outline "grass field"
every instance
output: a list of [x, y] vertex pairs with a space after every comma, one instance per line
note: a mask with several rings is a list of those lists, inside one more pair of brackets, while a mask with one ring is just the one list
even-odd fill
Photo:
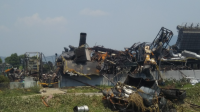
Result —
[[191, 107], [189, 103], [196, 104], [196, 105], [200, 105], [200, 83], [198, 83], [195, 85], [193, 85], [189, 83], [184, 79], [182, 79], [178, 81], [176, 80], [168, 80], [165, 82], [165, 86], [160, 86], [163, 88], [173, 88], [171, 89], [175, 88], [179, 89], [186, 90], [186, 96], [187, 96], [185, 100], [184, 99], [184, 104], [174, 104], [176, 107], [178, 111], [179, 112], [200, 112], [200, 108], [195, 108]]
[[98, 90], [101, 89], [111, 88], [113, 86], [106, 86], [100, 85], [102, 86], [97, 86], [95, 87], [100, 88], [98, 89], [94, 88], [92, 87], [87, 86], [83, 87], [85, 86], [81, 87], [74, 87], [62, 88], [64, 89], [68, 92], [66, 93], [99, 93], [102, 91]]
[[73, 95], [69, 95], [63, 94], [65, 95], [54, 95], [54, 97], [47, 102], [49, 106], [50, 107], [46, 107], [43, 103], [41, 99], [41, 96], [34, 96], [26, 98], [19, 97], [15, 96], [11, 97], [0, 97], [0, 111], [3, 112], [73, 112], [73, 107], [77, 106], [88, 105], [90, 112], [111, 112], [111, 110], [107, 108], [107, 110], [104, 106], [104, 104], [102, 101], [102, 96], [92, 96], [80, 95], [76, 96], [72, 94]]
[[[23, 96], [36, 94], [38, 93], [40, 88], [36, 87], [32, 87], [34, 88], [25, 89], [21, 89], [5, 90], [0, 91], [0, 112], [73, 112], [73, 108], [76, 106], [81, 106], [86, 105], [90, 108], [90, 112], [112, 112], [108, 107], [107, 109], [107, 104], [102, 100], [102, 96], [87, 96], [83, 94], [76, 96], [74, 93], [100, 92], [98, 91], [100, 90], [92, 88], [88, 87], [70, 88], [67, 89], [67, 92], [71, 92], [73, 94], [57, 94], [52, 96], [54, 97], [47, 102], [48, 106], [50, 107], [46, 107], [43, 103], [41, 99], [41, 96], [33, 96], [24, 98]], [[174, 104], [178, 111], [179, 112], [199, 112], [200, 110], [200, 109], [196, 108], [192, 108], [187, 102], [192, 103], [198, 105], [200, 105], [200, 84], [197, 84], [194, 86], [190, 84], [186, 83], [182, 85], [180, 84], [176, 85], [176, 83], [169, 83], [164, 87], [167, 87], [176, 86], [187, 91], [187, 97], [184, 104]], [[106, 86], [105, 86], [101, 86], [98, 88], [110, 88]], [[47, 95], [44, 99], [45, 99], [49, 98], [48, 97]]]
[[23, 89], [15, 89], [9, 90], [11, 89], [6, 89], [0, 90], [0, 97], [9, 97], [22, 96], [29, 95], [38, 94], [40, 90], [40, 87], [36, 86], [34, 87], [33, 87], [26, 89], [21, 88]]

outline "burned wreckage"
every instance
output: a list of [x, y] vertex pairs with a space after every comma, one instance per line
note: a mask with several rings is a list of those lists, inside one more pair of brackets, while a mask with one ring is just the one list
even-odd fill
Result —
[[[86, 43], [86, 33], [81, 33], [80, 38], [79, 47], [69, 46], [70, 50], [65, 47], [65, 51], [58, 57], [56, 62], [57, 68], [56, 73], [61, 75], [76, 76], [84, 76], [92, 80], [89, 75], [102, 75], [114, 85], [113, 88], [102, 90], [103, 95], [104, 95], [103, 99], [109, 103], [109, 107], [115, 110], [116, 109], [122, 111], [142, 111], [146, 112], [150, 111], [167, 111], [165, 112], [172, 111], [176, 109], [170, 104], [175, 101], [182, 102], [186, 96], [186, 92], [184, 90], [174, 89], [165, 89], [160, 87], [160, 85], [163, 85], [165, 81], [160, 71], [161, 70], [180, 69], [191, 69], [195, 67], [193, 65], [197, 64], [198, 69], [199, 67], [199, 59], [200, 57], [195, 50], [188, 49], [180, 50], [182, 44], [184, 44], [184, 40], [185, 38], [181, 35], [188, 35], [189, 31], [184, 31], [190, 29], [185, 27], [184, 28], [179, 26], [177, 29], [180, 30], [178, 40], [181, 40], [183, 42], [177, 42], [176, 45], [170, 46], [169, 47], [169, 43], [173, 36], [173, 32], [170, 30], [162, 27], [155, 38], [152, 43], [137, 43], [133, 44], [130, 48], [125, 48], [125, 51], [120, 51], [107, 48], [100, 46], [89, 47]], [[119, 74], [128, 74], [124, 82], [114, 81], [108, 78], [105, 74], [114, 74], [114, 78]], [[76, 81], [81, 82], [87, 85], [90, 85], [76, 79], [70, 78]], [[151, 73], [156, 70], [158, 73], [156, 76]]]
[[64, 48], [65, 50], [57, 59], [57, 72], [60, 72], [60, 74], [64, 74], [72, 76], [75, 75], [79, 75], [84, 76], [90, 79], [89, 75], [96, 75], [111, 74], [128, 73], [134, 70], [133, 68], [137, 67], [137, 62], [133, 62], [133, 56], [128, 50], [124, 51], [119, 51], [107, 48], [102, 47], [104, 46], [99, 46], [89, 47], [86, 43], [86, 33], [81, 33], [79, 47], [69, 46], [70, 50], [67, 49], [69, 48]]
[[123, 111], [139, 111], [143, 112], [147, 111], [154, 111], [158, 112], [161, 111], [165, 111], [169, 112], [174, 110], [173, 106], [171, 106], [171, 102], [167, 100], [172, 100], [170, 101], [176, 100], [182, 102], [183, 100], [186, 96], [186, 92], [182, 90], [176, 89], [168, 89], [160, 88], [159, 85], [163, 84], [164, 80], [162, 77], [161, 73], [159, 72], [157, 77], [153, 76], [151, 72], [156, 70], [159, 71], [161, 63], [161, 61], [163, 58], [162, 54], [166, 52], [167, 51], [167, 47], [173, 35], [172, 31], [169, 30], [163, 27], [162, 27], [154, 40], [151, 44], [147, 43], [135, 43], [132, 47], [128, 48], [129, 52], [131, 53], [135, 53], [134, 58], [136, 59], [133, 61], [137, 62], [138, 66], [134, 70], [133, 74], [128, 75], [126, 79], [123, 83], [121, 82], [117, 82], [115, 86], [112, 88], [103, 90], [104, 99], [108, 101], [110, 105], [111, 108]]

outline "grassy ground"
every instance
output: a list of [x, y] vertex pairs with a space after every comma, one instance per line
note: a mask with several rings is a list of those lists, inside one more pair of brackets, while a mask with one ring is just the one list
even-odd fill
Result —
[[183, 104], [177, 107], [179, 107], [179, 110], [182, 110], [182, 107], [184, 111], [187, 112], [200, 112], [200, 108], [196, 108], [190, 107], [190, 106], [187, 102], [198, 105], [200, 105], [200, 84], [198, 84], [192, 87], [189, 86], [192, 86], [188, 84], [185, 88], [182, 88], [186, 90], [187, 98], [185, 100], [185, 104]]
[[[0, 92], [0, 112], [73, 112], [73, 108], [76, 106], [81, 106], [86, 105], [89, 107], [90, 111], [91, 112], [103, 112], [101, 111], [109, 112], [113, 112], [109, 109], [104, 107], [104, 105], [106, 105], [102, 100], [102, 96], [94, 96], [78, 95], [78, 96], [74, 94], [68, 95], [70, 94], [57, 94], [53, 95], [53, 98], [47, 102], [49, 106], [50, 107], [46, 107], [43, 103], [41, 99], [41, 96], [34, 96], [23, 98], [25, 97], [19, 97], [22, 96], [36, 94], [39, 92], [40, 88], [36, 87], [31, 87], [33, 88], [25, 89], [15, 89], [9, 90], [11, 89], [5, 89], [1, 91]], [[71, 93], [80, 93], [93, 92], [97, 92], [100, 90], [89, 87], [78, 87], [80, 88], [75, 88], [76, 92], [74, 92], [73, 88], [68, 88], [67, 90], [71, 91]], [[106, 86], [100, 86], [98, 87], [103, 89], [105, 88], [109, 88]], [[44, 98], [47, 99], [48, 95]]]
[[[84, 86], [86, 87], [74, 87], [62, 88], [62, 89], [67, 91], [67, 93], [97, 93], [102, 92], [100, 90], [92, 87]], [[95, 86], [98, 88], [103, 89], [110, 88], [113, 86], [105, 86], [101, 85], [103, 86]]]
[[4, 97], [6, 98], [0, 97], [0, 111], [3, 112], [73, 112], [73, 107], [77, 106], [88, 105], [90, 112], [113, 112], [109, 109], [104, 107], [105, 102], [102, 102], [102, 96], [90, 96], [82, 95], [76, 96], [72, 94], [73, 95], [69, 95], [63, 94], [65, 95], [54, 95], [54, 97], [48, 101], [48, 103], [49, 107], [45, 107], [41, 99], [41, 96], [35, 96], [26, 98], [16, 97], [17, 96], [11, 97]]
[[199, 108], [191, 107], [189, 103], [195, 104], [196, 105], [200, 105], [200, 83], [195, 84], [197, 85], [191, 85], [190, 82], [189, 84], [187, 80], [183, 79], [179, 81], [175, 80], [168, 80], [165, 82], [165, 86], [160, 86], [163, 88], [169, 88], [171, 89], [176, 88], [184, 90], [186, 90], [186, 97], [187, 95], [186, 99], [185, 99], [183, 104], [175, 104], [176, 107], [179, 112], [200, 112], [200, 109]]
[[0, 90], [0, 97], [8, 97], [13, 96], [11, 97], [18, 96], [22, 96], [29, 95], [38, 94], [40, 90], [40, 87], [36, 86], [34, 87], [33, 87], [26, 89], [25, 88], [19, 89], [6, 89]]
[[[41, 99], [41, 96], [35, 96], [23, 98], [18, 96], [30, 95], [33, 94], [38, 93], [39, 89], [35, 87], [27, 89], [21, 89], [5, 90], [0, 92], [0, 112], [73, 112], [73, 108], [76, 106], [81, 106], [86, 105], [90, 108], [90, 112], [113, 112], [108, 108], [106, 106], [107, 104], [102, 100], [102, 96], [92, 96], [80, 95], [76, 96], [73, 94], [61, 94], [53, 95], [53, 98], [48, 101], [47, 103], [50, 107], [46, 107], [43, 103]], [[184, 83], [179, 84], [175, 82], [171, 83], [167, 82], [165, 87], [166, 88], [178, 87], [178, 88], [186, 90], [187, 97], [184, 104], [174, 104], [178, 111], [179, 112], [199, 112], [200, 110], [200, 109], [191, 107], [189, 103], [200, 105], [200, 84], [196, 84], [194, 87], [193, 85], [186, 83], [182, 84]], [[98, 91], [100, 90], [89, 87], [81, 87], [77, 88], [68, 88], [67, 91], [69, 93], [69, 92], [74, 93], [78, 93], [83, 92], [81, 93], [94, 92], [100, 92]], [[105, 86], [99, 86], [100, 89], [109, 88], [111, 87]], [[47, 96], [44, 98], [46, 99], [49, 97]]]

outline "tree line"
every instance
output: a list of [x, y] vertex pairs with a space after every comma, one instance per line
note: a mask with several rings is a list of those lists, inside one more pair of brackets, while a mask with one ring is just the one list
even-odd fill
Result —
[[[25, 55], [24, 54], [20, 55], [16, 54], [18, 53], [14, 53], [9, 56], [5, 58], [5, 63], [7, 63], [13, 66], [13, 68], [23, 69], [23, 61], [25, 57]], [[53, 69], [53, 63], [49, 61], [46, 63], [47, 62], [43, 62], [43, 70], [46, 72], [50, 70], [51, 69]], [[2, 59], [0, 57], [0, 65], [2, 63]], [[31, 57], [34, 58], [36, 57]]]

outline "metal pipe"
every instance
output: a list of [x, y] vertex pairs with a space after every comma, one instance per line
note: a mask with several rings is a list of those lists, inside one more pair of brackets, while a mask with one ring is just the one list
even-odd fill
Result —
[[86, 105], [82, 105], [84, 106], [78, 106], [80, 107], [77, 106], [73, 108], [74, 112], [88, 112], [89, 110], [88, 106]]
[[86, 35], [88, 34], [84, 33], [80, 33], [80, 36], [79, 47], [82, 45], [86, 44]]

